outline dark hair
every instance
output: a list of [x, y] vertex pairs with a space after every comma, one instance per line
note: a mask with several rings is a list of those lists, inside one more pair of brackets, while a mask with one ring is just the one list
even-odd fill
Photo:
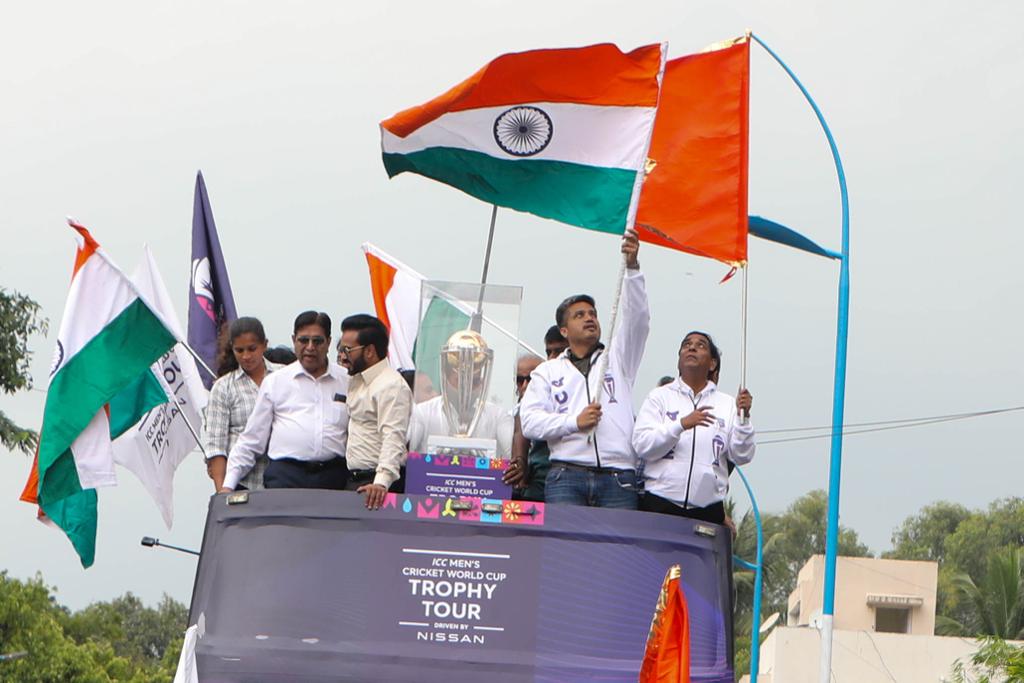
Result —
[[565, 343], [566, 339], [562, 336], [559, 325], [552, 325], [545, 334], [544, 339], [544, 344]]
[[268, 348], [264, 355], [267, 360], [273, 363], [284, 365], [288, 365], [296, 361], [297, 357], [293, 350], [284, 345], [280, 345], [272, 348]]
[[565, 316], [569, 308], [573, 305], [579, 303], [587, 303], [592, 307], [596, 307], [595, 300], [590, 295], [582, 294], [577, 294], [569, 297], [562, 301], [558, 306], [555, 313], [556, 324], [560, 327], [565, 326]]
[[697, 330], [692, 330], [685, 335], [680, 345], [680, 350], [682, 349], [682, 345], [686, 338], [692, 335], [697, 334], [704, 336], [707, 340], [709, 345], [709, 351], [712, 359], [716, 361], [715, 367], [709, 371], [708, 378], [710, 381], [721, 369], [721, 355], [720, 351], [709, 334], [705, 332]]
[[330, 337], [332, 326], [331, 318], [327, 313], [310, 310], [299, 314], [294, 321], [293, 334], [303, 327], [314, 325], [320, 326], [326, 337]]
[[386, 358], [388, 354], [389, 335], [387, 328], [381, 320], [368, 314], [357, 314], [345, 318], [341, 324], [341, 332], [358, 331], [357, 340], [359, 345], [365, 345], [374, 347], [380, 360]]
[[404, 369], [399, 371], [401, 375], [406, 382], [410, 389], [410, 390], [414, 390], [415, 378], [416, 374], [416, 370], [412, 369]]
[[667, 375], [661, 377], [658, 381], [657, 386], [659, 387], [664, 386], [673, 382], [674, 381], [674, 377]]
[[219, 377], [238, 369], [239, 365], [233, 351], [233, 343], [240, 336], [244, 334], [253, 334], [259, 343], [266, 343], [267, 339], [261, 322], [253, 317], [240, 317], [230, 323], [230, 326], [226, 324], [222, 326], [218, 342], [217, 372]]

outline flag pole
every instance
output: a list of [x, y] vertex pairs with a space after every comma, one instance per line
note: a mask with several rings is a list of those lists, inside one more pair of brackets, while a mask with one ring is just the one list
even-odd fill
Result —
[[[608, 345], [599, 359], [598, 374], [599, 381], [596, 390], [594, 401], [599, 404], [602, 400], [604, 387], [604, 378], [607, 371], [621, 300], [621, 296], [627, 267], [627, 255], [622, 253], [616, 284], [616, 290], [613, 298], [611, 319], [607, 337]], [[649, 158], [644, 166], [637, 174], [629, 207], [627, 213], [624, 234], [630, 230], [636, 231], [636, 218], [642, 185], [647, 175], [656, 166]], [[661, 43], [661, 61], [658, 79], [659, 87], [659, 104], [666, 63], [668, 43]], [[654, 130], [653, 121], [646, 140], [645, 157], [649, 152]], [[590, 443], [596, 427], [588, 435], [588, 443]]]
[[[162, 372], [153, 372], [157, 379], [169, 401], [178, 407], [178, 413], [185, 423], [201, 452], [203, 453], [204, 459], [208, 459], [207, 453], [195, 428], [191, 423], [184, 410], [182, 410], [179, 403], [170, 386], [164, 378]], [[183, 345], [183, 342], [178, 342]]]
[[210, 376], [214, 380], [218, 379], [217, 375], [206, 363], [192, 347], [184, 340], [178, 340], [178, 343], [182, 345], [198, 363]]
[[805, 87], [779, 56], [754, 33], [750, 36], [769, 53], [791, 78], [812, 108], [827, 139], [835, 164], [840, 192], [842, 216], [840, 271], [838, 289], [836, 350], [835, 355], [833, 409], [830, 457], [827, 523], [819, 679], [820, 683], [830, 683], [831, 669], [839, 522], [839, 498], [840, 494], [846, 371], [849, 318], [849, 200], [845, 174], [836, 143], [821, 111]]
[[[741, 316], [741, 339], [740, 362], [740, 390], [746, 389], [747, 384], [746, 374], [747, 366], [747, 342], [748, 320], [748, 263], [744, 263], [742, 267]], [[746, 425], [749, 420], [749, 413], [745, 410], [739, 415], [740, 425]]]
[[485, 256], [476, 311], [472, 317], [470, 327], [473, 331], [480, 332], [483, 318], [482, 309], [489, 268], [489, 264], [491, 256], [498, 206], [495, 203], [492, 208], [489, 230], [485, 253]]
[[609, 329], [607, 337], [609, 346], [600, 356], [597, 376], [599, 380], [594, 397], [594, 402], [601, 403], [605, 383], [604, 378], [608, 367], [611, 341], [613, 339], [621, 301], [621, 297], [626, 270], [627, 258], [626, 254], [622, 254], [617, 280], [617, 284], [612, 303], [612, 310]]

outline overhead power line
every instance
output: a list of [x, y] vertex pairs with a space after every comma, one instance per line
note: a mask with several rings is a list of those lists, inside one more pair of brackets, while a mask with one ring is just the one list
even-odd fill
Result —
[[[954, 414], [896, 420], [847, 424], [842, 432], [844, 436], [879, 432], [969, 419], [1024, 410], [1024, 406], [1013, 407]], [[829, 430], [824, 433], [811, 435], [759, 441], [758, 445], [793, 442], [826, 438], [831, 438], [834, 433], [829, 426], [824, 427], [810, 427], [787, 429], [761, 430], [760, 433], [784, 433], [806, 431]]]

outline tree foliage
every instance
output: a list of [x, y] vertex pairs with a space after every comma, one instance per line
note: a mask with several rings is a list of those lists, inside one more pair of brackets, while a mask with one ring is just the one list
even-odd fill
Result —
[[964, 572], [957, 574], [952, 584], [963, 599], [965, 617], [961, 622], [949, 616], [940, 616], [937, 630], [948, 635], [982, 636], [994, 636], [1001, 639], [1024, 639], [1024, 552], [1019, 548], [1007, 548], [992, 555], [989, 559], [988, 570], [979, 582]]
[[892, 535], [892, 549], [881, 555], [888, 559], [911, 560], [943, 562], [946, 556], [945, 545], [946, 541], [971, 514], [967, 508], [959, 504], [944, 501], [940, 501], [925, 507], [917, 514], [907, 518]]
[[[811, 556], [825, 553], [827, 518], [827, 494], [822, 489], [807, 493], [795, 501], [782, 513], [762, 513], [763, 545], [763, 599], [762, 618], [766, 618], [775, 612], [786, 612], [789, 594], [795, 589], [798, 572]], [[737, 524], [737, 535], [734, 545], [734, 554], [752, 562], [756, 559], [756, 525], [752, 512], [747, 512]], [[867, 557], [872, 555], [853, 529], [840, 525], [837, 553], [842, 556]], [[736, 587], [738, 616], [742, 617], [749, 613], [753, 592], [753, 573], [740, 570], [733, 575]]]
[[[813, 554], [824, 554], [827, 524], [827, 494], [822, 489], [807, 493], [795, 501], [782, 513], [762, 513], [763, 555], [762, 621], [777, 612], [786, 614], [789, 594], [795, 589], [798, 571]], [[743, 569], [733, 572], [736, 597], [734, 607], [734, 627], [736, 654], [735, 667], [738, 675], [748, 670], [754, 582], [754, 573]], [[739, 520], [733, 548], [734, 554], [750, 562], [756, 562], [756, 523], [752, 512], [748, 512]], [[841, 556], [866, 557], [871, 555], [854, 530], [840, 525], [838, 552]]]
[[992, 636], [984, 638], [980, 647], [971, 657], [968, 663], [959, 660], [953, 665], [951, 683], [1024, 683], [1024, 647], [1014, 645]]
[[77, 613], [72, 613], [57, 604], [50, 587], [39, 577], [22, 582], [0, 571], [0, 653], [27, 652], [24, 658], [0, 662], [0, 679], [7, 683], [49, 683], [55, 681], [71, 683], [168, 683], [173, 677], [181, 644], [181, 635], [186, 625], [186, 611], [183, 605], [165, 596], [158, 609], [147, 608], [134, 596], [127, 594], [110, 602], [96, 603]]
[[[8, 394], [33, 387], [30, 370], [31, 352], [28, 347], [29, 337], [35, 334], [47, 334], [48, 322], [41, 314], [40, 306], [28, 296], [0, 287], [0, 390]], [[0, 410], [0, 444], [11, 450], [20, 450], [26, 453], [33, 453], [39, 437], [34, 431], [19, 427]]]
[[929, 505], [907, 519], [897, 528], [892, 537], [893, 548], [883, 555], [891, 559], [939, 561], [936, 632], [942, 635], [998, 635], [1002, 632], [994, 625], [1002, 622], [1004, 628], [1009, 626], [1007, 620], [993, 616], [998, 592], [1002, 592], [1002, 601], [1010, 600], [1007, 592], [1014, 583], [1005, 576], [999, 578], [992, 563], [1014, 550], [1024, 548], [1024, 498], [1008, 498], [993, 501], [986, 510], [971, 511], [959, 504], [941, 501]]

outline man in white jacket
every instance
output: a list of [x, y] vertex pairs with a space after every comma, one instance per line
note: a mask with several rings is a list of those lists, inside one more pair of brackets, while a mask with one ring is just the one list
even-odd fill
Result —
[[728, 491], [729, 463], [746, 464], [754, 457], [754, 430], [748, 419], [753, 396], [743, 388], [736, 399], [718, 390], [713, 380], [720, 367], [720, 353], [708, 334], [694, 331], [686, 335], [680, 347], [678, 362], [679, 377], [669, 384], [654, 389], [645, 400], [636, 421], [632, 442], [639, 456], [645, 460], [645, 493], [640, 502], [641, 510], [678, 515], [720, 524], [725, 522], [724, 499]]
[[[631, 441], [634, 422], [632, 392], [650, 328], [650, 314], [643, 276], [640, 272], [637, 257], [639, 243], [635, 232], [629, 231], [623, 236], [622, 251], [626, 255], [627, 271], [623, 284], [621, 325], [611, 344], [608, 366], [603, 378], [597, 376], [604, 345], [600, 343], [601, 331], [593, 298], [587, 295], [577, 295], [562, 301], [556, 312], [556, 321], [569, 347], [557, 357], [542, 363], [534, 372], [519, 409], [523, 434], [527, 439], [547, 441], [550, 449], [550, 467], [545, 484], [545, 502], [635, 509], [637, 505], [636, 456]], [[599, 382], [604, 384], [600, 403], [595, 399]]]

